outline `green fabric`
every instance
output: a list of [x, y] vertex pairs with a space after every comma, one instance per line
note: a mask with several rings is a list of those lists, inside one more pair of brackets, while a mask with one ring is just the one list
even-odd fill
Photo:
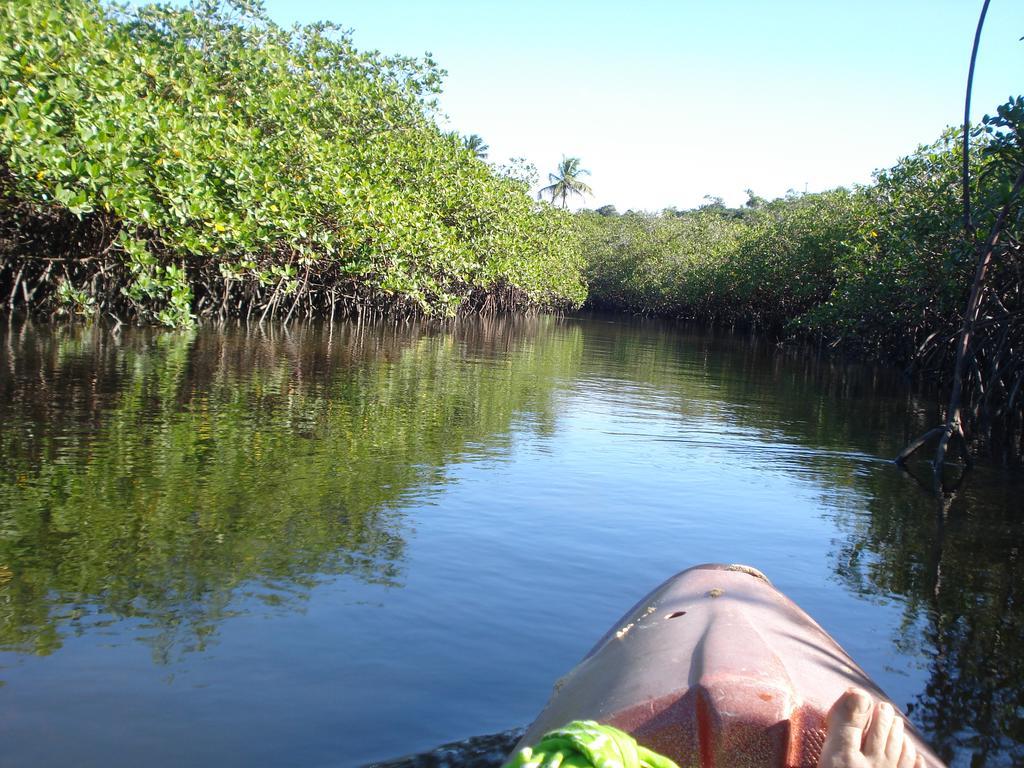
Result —
[[535, 747], [522, 748], [503, 768], [679, 768], [673, 761], [638, 744], [630, 735], [615, 728], [592, 721], [573, 721], [563, 727], [547, 733]]

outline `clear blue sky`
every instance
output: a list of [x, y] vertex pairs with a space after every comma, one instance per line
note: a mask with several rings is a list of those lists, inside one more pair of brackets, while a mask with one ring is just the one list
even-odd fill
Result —
[[[743, 202], [747, 186], [766, 197], [869, 181], [873, 170], [890, 164], [961, 119], [969, 53], [982, 0], [695, 0], [614, 2], [566, 0], [488, 2], [409, 0], [353, 2], [322, 0], [268, 0], [267, 9], [279, 23], [328, 19], [352, 28], [357, 47], [416, 56], [428, 50], [449, 73], [441, 103], [449, 128], [483, 136], [496, 163], [518, 155], [536, 164], [544, 179], [565, 153], [581, 157], [595, 192], [587, 207], [611, 203], [621, 210], [695, 206], [707, 195], [717, 195], [734, 204]], [[973, 105], [976, 119], [1024, 87], [1024, 1], [992, 0], [979, 57]]]

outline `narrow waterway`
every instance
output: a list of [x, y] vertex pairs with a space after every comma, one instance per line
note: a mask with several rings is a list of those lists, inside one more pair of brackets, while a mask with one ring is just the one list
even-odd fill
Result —
[[902, 707], [954, 766], [1020, 765], [1024, 758], [1024, 478], [982, 463], [952, 498], [941, 503], [888, 461], [933, 415], [896, 372], [824, 361], [743, 335], [613, 317], [466, 320], [450, 327], [355, 325], [203, 329], [188, 333], [16, 325], [0, 331], [0, 766], [357, 766], [527, 724], [545, 702], [551, 687], [637, 598], [681, 568], [710, 560], [755, 565], [822, 624]]

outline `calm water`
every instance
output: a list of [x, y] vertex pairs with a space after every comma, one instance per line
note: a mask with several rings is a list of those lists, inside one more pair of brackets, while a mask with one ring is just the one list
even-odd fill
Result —
[[450, 329], [356, 326], [205, 330], [190, 334], [25, 327], [0, 330], [0, 760], [3, 766], [355, 766], [523, 725], [541, 708], [555, 679], [569, 669], [632, 603], [667, 576], [699, 561], [747, 562], [758, 567], [825, 626], [916, 721], [955, 765], [1009, 765], [1024, 762], [1024, 480], [983, 465], [945, 506], [887, 461], [932, 415], [891, 373], [824, 363], [740, 336], [601, 317], [466, 322]]

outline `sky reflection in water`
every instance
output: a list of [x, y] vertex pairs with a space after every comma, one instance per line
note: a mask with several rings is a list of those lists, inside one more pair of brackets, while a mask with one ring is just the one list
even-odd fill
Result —
[[945, 509], [887, 461], [927, 418], [927, 399], [917, 400], [895, 376], [776, 350], [754, 339], [665, 324], [598, 317], [464, 322], [446, 330], [345, 325], [169, 334], [32, 327], [11, 328], [0, 337], [0, 733], [3, 765], [357, 765], [527, 723], [545, 702], [549, 688], [634, 601], [670, 574], [701, 561], [747, 562], [758, 567], [829, 630], [957, 764], [1009, 765], [1024, 758], [1024, 619], [1019, 476], [982, 465]]

